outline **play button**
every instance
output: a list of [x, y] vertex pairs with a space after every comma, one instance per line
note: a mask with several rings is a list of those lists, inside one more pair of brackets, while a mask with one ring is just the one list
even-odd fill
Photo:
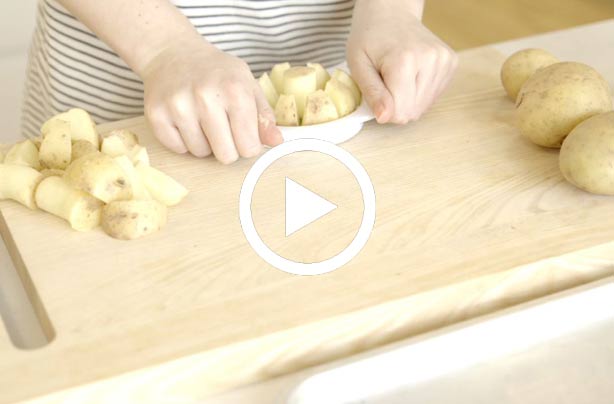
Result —
[[[344, 149], [326, 141], [306, 138], [286, 142], [271, 149], [258, 158], [245, 177], [239, 196], [239, 220], [247, 241], [258, 255], [272, 266], [288, 273], [299, 275], [317, 275], [330, 272], [350, 262], [361, 250], [367, 242], [375, 223], [376, 213], [376, 201], [374, 189], [367, 172], [357, 159]], [[252, 214], [253, 195], [260, 176], [277, 160], [304, 151], [320, 153], [336, 160], [348, 169], [356, 181], [362, 197], [362, 214], [357, 231], [347, 246], [334, 255], [321, 260], [289, 259], [277, 253], [263, 241], [256, 228]], [[284, 241], [290, 244], [317, 228], [331, 218], [337, 217], [334, 223], [339, 225], [341, 212], [348, 213], [348, 201], [343, 202], [343, 197], [337, 193], [335, 197], [341, 209], [327, 218], [322, 218], [337, 209], [337, 205], [329, 201], [286, 176], [282, 176], [276, 183], [280, 189], [285, 178], [285, 238], [282, 225], [278, 234]], [[326, 236], [333, 234], [339, 237], [338, 227], [329, 232], [321, 228], [322, 236], [311, 237], [307, 243], [327, 243]], [[268, 211], [265, 216], [269, 219], [276, 213]], [[304, 228], [313, 223], [308, 230]], [[307, 162], [306, 166], [315, 167]], [[346, 184], [344, 190], [349, 189]], [[274, 192], [267, 195], [275, 195]]]
[[287, 237], [311, 223], [324, 216], [337, 208], [337, 206], [294, 181], [286, 177], [285, 180], [285, 236]]

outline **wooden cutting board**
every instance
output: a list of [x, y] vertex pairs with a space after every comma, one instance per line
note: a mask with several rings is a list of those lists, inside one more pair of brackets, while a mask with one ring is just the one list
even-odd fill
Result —
[[[201, 160], [164, 151], [154, 140], [142, 118], [104, 125], [101, 131], [124, 127], [135, 131], [150, 151], [152, 163], [182, 181], [192, 192], [182, 204], [171, 209], [168, 227], [151, 237], [131, 242], [113, 240], [100, 231], [76, 233], [59, 219], [7, 202], [0, 203], [2, 233], [51, 342], [41, 349], [23, 352], [13, 347], [0, 327], [0, 403], [7, 403], [72, 389], [46, 397], [45, 403], [68, 397], [90, 403], [141, 399], [145, 402], [184, 402], [235, 386], [309, 366], [557, 289], [613, 273], [614, 248], [602, 248], [599, 256], [566, 267], [548, 259], [613, 240], [614, 198], [586, 194], [565, 183], [557, 168], [557, 151], [538, 148], [521, 138], [514, 126], [513, 103], [505, 97], [497, 76], [503, 56], [488, 47], [462, 52], [460, 69], [448, 92], [421, 121], [405, 126], [367, 124], [359, 136], [342, 145], [366, 167], [377, 193], [377, 221], [365, 250], [343, 268], [325, 275], [310, 277], [293, 276], [270, 267], [247, 245], [238, 220], [238, 195], [244, 178], [254, 159], [223, 167], [212, 159]], [[275, 163], [267, 172], [254, 196], [254, 219], [261, 235], [277, 250], [293, 258], [326, 257], [351, 240], [362, 207], [355, 183], [340, 164], [307, 153]], [[285, 240], [283, 236], [283, 177], [288, 176], [341, 206], [335, 212]], [[526, 275], [520, 284], [512, 275], [519, 271]], [[96, 381], [81, 393], [73, 389]]]

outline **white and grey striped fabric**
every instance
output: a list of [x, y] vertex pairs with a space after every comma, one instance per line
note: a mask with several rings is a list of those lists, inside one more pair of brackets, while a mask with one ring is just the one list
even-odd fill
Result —
[[[37, 25], [30, 50], [22, 114], [22, 135], [37, 136], [42, 123], [49, 117], [72, 107], [87, 109], [98, 123], [143, 115], [143, 83], [112, 50], [54, 0], [40, 0], [37, 18]], [[246, 60], [256, 76], [276, 63], [286, 61], [298, 64], [310, 61], [330, 66], [341, 62], [344, 58], [345, 43], [350, 27], [354, 0], [173, 0], [174, 5], [187, 16], [202, 36], [220, 49]]]

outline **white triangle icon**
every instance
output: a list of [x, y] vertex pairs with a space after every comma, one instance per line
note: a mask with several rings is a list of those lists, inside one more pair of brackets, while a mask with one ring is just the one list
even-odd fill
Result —
[[323, 198], [294, 181], [286, 177], [285, 180], [285, 235], [286, 237], [292, 234], [337, 208], [336, 205]]

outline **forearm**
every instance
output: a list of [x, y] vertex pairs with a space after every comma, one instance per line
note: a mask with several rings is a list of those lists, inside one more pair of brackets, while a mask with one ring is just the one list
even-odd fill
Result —
[[425, 0], [356, 0], [355, 4], [355, 8], [360, 7], [367, 7], [367, 8], [371, 6], [380, 8], [383, 7], [401, 7], [406, 10], [407, 10], [416, 17], [421, 20], [423, 13]]
[[143, 73], [150, 61], [166, 48], [190, 41], [201, 41], [206, 44], [188, 20], [167, 0], [142, 0], [138, 1], [112, 0], [101, 1], [97, 0], [58, 0], [62, 5], [116, 52], [129, 66], [136, 73], [142, 77]]

